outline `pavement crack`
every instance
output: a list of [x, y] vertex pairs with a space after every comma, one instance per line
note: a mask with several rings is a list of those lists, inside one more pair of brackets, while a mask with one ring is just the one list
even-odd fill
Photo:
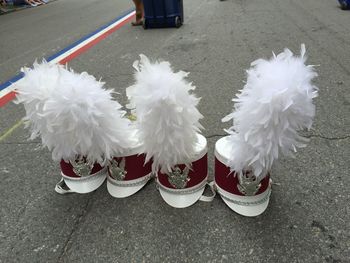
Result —
[[28, 145], [35, 144], [39, 144], [42, 142], [38, 141], [31, 141], [29, 142], [6, 142], [0, 143], [0, 145]]
[[[350, 137], [350, 135], [341, 136], [335, 137], [329, 137], [319, 134], [306, 134], [308, 135], [303, 135], [303, 137], [308, 138], [319, 138], [327, 140], [342, 140], [349, 139]], [[223, 137], [227, 135], [228, 134], [214, 134], [210, 135], [204, 136], [208, 139], [216, 137]]]
[[95, 193], [95, 191], [89, 198], [83, 209], [80, 214], [79, 213], [73, 225], [71, 232], [70, 232], [66, 241], [63, 246], [62, 250], [57, 260], [57, 262], [63, 262], [63, 258], [67, 253], [70, 248], [71, 241], [74, 235], [80, 224], [88, 213], [91, 207], [93, 197]]
[[[346, 39], [341, 36], [338, 31], [336, 31], [332, 29], [325, 23], [324, 23], [314, 15], [314, 12], [305, 8], [299, 3], [292, 1], [291, 0], [291, 5], [296, 6], [294, 7], [305, 14], [305, 16], [304, 17], [309, 19], [316, 25], [317, 25], [319, 30], [324, 30], [328, 32], [328, 33], [332, 35], [332, 37], [336, 37], [339, 41], [346, 45], [350, 44], [350, 42]], [[316, 30], [312, 30], [313, 32]]]
[[350, 137], [350, 135], [343, 136], [333, 137], [329, 137], [319, 134], [311, 134], [307, 135], [304, 135], [304, 137], [309, 138], [319, 138], [327, 140], [342, 140], [349, 139]]
[[350, 75], [350, 70], [347, 66], [347, 64], [345, 64], [337, 57], [330, 53], [329, 49], [322, 46], [322, 44], [310, 34], [310, 30], [304, 28], [297, 23], [300, 21], [298, 21], [290, 15], [290, 13], [285, 11], [284, 9], [279, 6], [277, 6], [278, 10], [282, 13], [280, 14], [284, 14], [286, 18], [290, 20], [294, 25], [297, 28], [311, 40], [315, 45], [317, 47], [330, 57], [343, 71], [349, 75]]
[[204, 136], [208, 139], [216, 137], [223, 137], [227, 135], [225, 134], [215, 134], [206, 136]]

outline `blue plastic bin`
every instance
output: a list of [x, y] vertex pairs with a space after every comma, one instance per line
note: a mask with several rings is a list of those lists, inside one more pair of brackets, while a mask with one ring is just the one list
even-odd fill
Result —
[[350, 0], [338, 0], [340, 5], [341, 9], [346, 10], [346, 9], [350, 9]]
[[183, 23], [184, 19], [183, 8], [183, 0], [143, 0], [144, 8], [144, 21], [143, 26], [145, 29], [150, 28], [173, 27], [180, 27]]

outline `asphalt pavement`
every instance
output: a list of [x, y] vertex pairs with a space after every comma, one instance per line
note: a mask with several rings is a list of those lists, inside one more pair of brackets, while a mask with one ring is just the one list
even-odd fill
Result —
[[[350, 120], [350, 11], [340, 10], [336, 1], [322, 0], [184, 0], [185, 22], [180, 29], [157, 29], [147, 30], [127, 24], [68, 64], [77, 72], [86, 71], [106, 82], [106, 86], [119, 92], [117, 99], [122, 104], [126, 103], [125, 88], [134, 82], [132, 63], [142, 53], [153, 59], [169, 60], [175, 69], [190, 72], [189, 79], [197, 86], [196, 94], [202, 98], [199, 109], [204, 116], [202, 123], [209, 148], [209, 175], [213, 176], [214, 143], [226, 133], [222, 130], [229, 126], [220, 120], [233, 109], [232, 98], [243, 86], [250, 63], [260, 57], [267, 58], [287, 47], [298, 53], [302, 42], [306, 44], [309, 64], [317, 65], [318, 78], [315, 83], [319, 88], [319, 97], [315, 100], [317, 111], [313, 129], [303, 134], [311, 139], [308, 147], [300, 150], [294, 159], [282, 158], [273, 167], [272, 176], [275, 183], [269, 206], [265, 213], [255, 218], [246, 218], [232, 212], [218, 196], [210, 203], [199, 202], [186, 209], [174, 209], [163, 201], [153, 182], [148, 183], [144, 189], [133, 196], [125, 199], [115, 199], [108, 194], [105, 184], [93, 193], [82, 195], [74, 194], [63, 196], [54, 193], [54, 187], [60, 176], [59, 165], [52, 161], [50, 152], [40, 147], [40, 140], [28, 141], [29, 132], [21, 125], [11, 129], [25, 115], [22, 106], [9, 103], [0, 109], [0, 171], [0, 262], [253, 262], [350, 263]], [[30, 66], [34, 60], [49, 56], [112, 20], [133, 6], [130, 0], [59, 0], [47, 5], [0, 16], [0, 83], [17, 74], [22, 65]]]

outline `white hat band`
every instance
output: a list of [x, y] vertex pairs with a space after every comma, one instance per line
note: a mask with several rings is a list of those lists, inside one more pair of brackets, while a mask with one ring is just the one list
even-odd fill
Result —
[[127, 180], [123, 181], [117, 180], [114, 179], [109, 176], [107, 178], [108, 182], [112, 184], [113, 185], [121, 187], [128, 187], [139, 186], [144, 184], [151, 179], [153, 174], [151, 173], [150, 173], [145, 176], [132, 180]]
[[64, 179], [68, 181], [77, 182], [88, 182], [95, 179], [96, 177], [105, 176], [107, 172], [107, 167], [105, 167], [103, 168], [97, 172], [93, 174], [88, 175], [88, 176], [76, 177], [72, 177], [65, 175], [61, 170], [61, 174]]
[[242, 196], [234, 195], [226, 191], [221, 188], [216, 184], [215, 186], [218, 192], [222, 198], [237, 205], [244, 206], [254, 206], [259, 205], [264, 203], [269, 199], [271, 192], [271, 183], [269, 186], [266, 190], [266, 191], [258, 195], [254, 196]]
[[189, 188], [179, 189], [174, 189], [166, 187], [159, 183], [158, 179], [157, 182], [157, 187], [161, 188], [164, 191], [173, 194], [177, 195], [181, 195], [192, 194], [197, 192], [203, 189], [207, 183], [207, 181], [208, 177], [206, 177], [201, 183]]

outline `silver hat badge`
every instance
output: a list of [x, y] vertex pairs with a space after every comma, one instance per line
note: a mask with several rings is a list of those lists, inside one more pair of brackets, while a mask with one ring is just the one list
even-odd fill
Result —
[[125, 158], [121, 158], [121, 159], [119, 162], [115, 159], [114, 159], [110, 162], [109, 169], [110, 174], [112, 178], [119, 181], [123, 181], [125, 179], [127, 172], [125, 169]]
[[176, 188], [177, 189], [181, 189], [185, 188], [187, 184], [190, 180], [190, 179], [188, 176], [190, 168], [186, 166], [184, 170], [182, 171], [177, 165], [171, 172], [167, 174], [168, 176], [168, 180], [172, 186]]
[[243, 194], [247, 196], [254, 196], [259, 190], [261, 186], [261, 183], [251, 171], [247, 171], [242, 174], [239, 174], [238, 177], [239, 182], [238, 187], [237, 185], [239, 191]]
[[82, 177], [88, 176], [90, 175], [93, 168], [93, 165], [87, 162], [83, 159], [78, 160], [70, 161], [71, 165], [72, 163], [73, 171], [77, 176]]

